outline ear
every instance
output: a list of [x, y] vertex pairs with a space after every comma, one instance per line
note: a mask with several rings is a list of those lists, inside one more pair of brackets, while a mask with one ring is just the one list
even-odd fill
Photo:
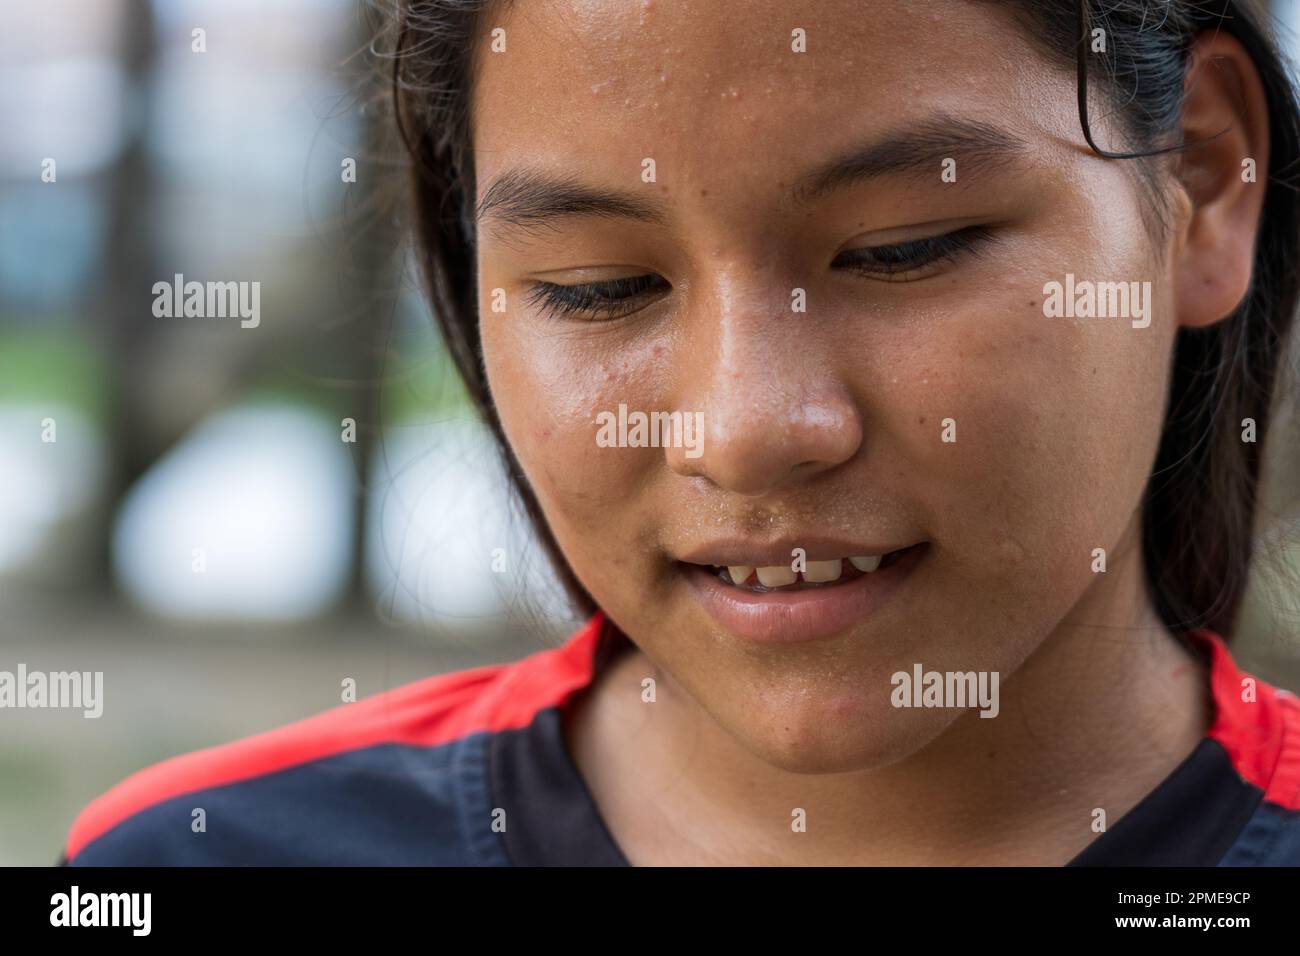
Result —
[[[1194, 39], [1185, 76], [1185, 97], [1182, 115], [1182, 134], [1191, 146], [1181, 154], [1177, 173], [1191, 208], [1178, 239], [1174, 266], [1178, 325], [1192, 327], [1205, 326], [1225, 318], [1238, 308], [1250, 287], [1256, 240], [1268, 178], [1269, 126], [1267, 100], [1259, 74], [1250, 56], [1233, 36], [1206, 31]], [[1248, 176], [1247, 160], [1253, 160], [1254, 176]]]

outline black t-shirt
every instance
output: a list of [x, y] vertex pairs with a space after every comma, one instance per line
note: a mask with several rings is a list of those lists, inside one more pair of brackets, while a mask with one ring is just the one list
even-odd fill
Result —
[[[567, 707], [628, 639], [598, 613], [560, 647], [538, 652], [519, 661], [438, 675], [249, 738], [173, 758], [136, 773], [87, 806], [72, 826], [60, 863], [81, 865], [627, 865], [567, 749], [562, 731]], [[1193, 752], [1141, 802], [1092, 841], [1069, 865], [1300, 865], [1300, 703], [1294, 695], [1242, 674], [1219, 636], [1203, 631], [1190, 635], [1208, 662], [1215, 713], [1212, 726]], [[200, 833], [191, 826], [200, 807], [207, 822]]]

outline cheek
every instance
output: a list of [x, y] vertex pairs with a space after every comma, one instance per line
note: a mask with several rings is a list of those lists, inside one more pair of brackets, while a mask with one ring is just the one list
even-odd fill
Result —
[[[1162, 420], [1171, 333], [1166, 320], [1138, 330], [1122, 319], [1063, 320], [1044, 317], [1041, 298], [1008, 291], [997, 302], [984, 299], [967, 313], [955, 313], [916, 342], [891, 403], [893, 420], [906, 423], [902, 430], [911, 493], [931, 508], [934, 533], [955, 574], [998, 584], [971, 601], [999, 593], [1020, 607], [1057, 602], [1065, 589], [1076, 594], [1090, 582], [1092, 548], [1112, 549], [1137, 508], [1156, 452]], [[943, 442], [944, 420], [950, 420], [956, 441]]]
[[[658, 389], [638, 350], [593, 347], [588, 340], [580, 346], [559, 332], [520, 329], [525, 320], [517, 318], [484, 332], [483, 343], [489, 383], [506, 437], [539, 501], [545, 517], [578, 576], [586, 581], [585, 567], [595, 561], [620, 563], [628, 552], [627, 530], [619, 527], [641, 472], [653, 464], [646, 456], [656, 454], [654, 449], [602, 448], [596, 443], [598, 413], [616, 410], [621, 402], [633, 409], [655, 407]], [[642, 349], [653, 357], [654, 344]]]

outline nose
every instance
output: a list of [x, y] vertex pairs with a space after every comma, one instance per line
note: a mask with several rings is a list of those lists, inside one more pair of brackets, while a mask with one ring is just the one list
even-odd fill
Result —
[[839, 378], [835, 353], [843, 349], [830, 327], [815, 328], [816, 318], [781, 307], [783, 293], [763, 294], [764, 305], [737, 306], [735, 297], [718, 296], [700, 305], [705, 311], [687, 319], [691, 332], [675, 366], [685, 407], [703, 411], [703, 440], [691, 457], [682, 447], [667, 450], [669, 466], [679, 475], [705, 478], [723, 490], [746, 496], [761, 496], [789, 488], [853, 459], [863, 442], [863, 418], [847, 384]]

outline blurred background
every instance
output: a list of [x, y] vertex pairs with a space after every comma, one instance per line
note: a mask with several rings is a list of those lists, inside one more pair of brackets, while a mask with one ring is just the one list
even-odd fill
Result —
[[[436, 672], [514, 658], [559, 640], [576, 626], [506, 485], [493, 446], [471, 415], [436, 335], [389, 195], [398, 176], [384, 110], [372, 107], [374, 62], [364, 55], [375, 20], [357, 0], [42, 0], [34, 5], [5, 0], [0, 13], [0, 670], [104, 672], [104, 716], [86, 720], [79, 710], [0, 710], [0, 865], [54, 863], [72, 818], [90, 800], [133, 771], [166, 757], [261, 731], [340, 704], [342, 681], [352, 678], [359, 698]], [[1300, 445], [1293, 399], [1273, 441], [1264, 551], [1237, 648], [1244, 665], [1283, 686], [1300, 687], [1297, 595], [1286, 574], [1300, 574], [1294, 505], [1300, 492]], [[261, 322], [253, 329], [236, 318], [155, 317], [153, 285], [179, 274], [187, 281], [260, 282]], [[1295, 0], [1273, 5], [1292, 32], [1300, 23]]]
[[[515, 658], [561, 638], [575, 625], [505, 485], [493, 447], [471, 416], [438, 340], [392, 206], [397, 170], [384, 109], [375, 109], [374, 61], [365, 56], [375, 17], [354, 0], [49, 0], [28, 4], [5, 1], [0, 11], [0, 669], [104, 671], [105, 708], [98, 720], [65, 710], [0, 709], [0, 864], [50, 864], [79, 808], [125, 775], [156, 760], [272, 727], [338, 705], [346, 677], [360, 698], [439, 671]], [[260, 323], [246, 328], [235, 318], [155, 317], [153, 284], [187, 281], [260, 281]]]

